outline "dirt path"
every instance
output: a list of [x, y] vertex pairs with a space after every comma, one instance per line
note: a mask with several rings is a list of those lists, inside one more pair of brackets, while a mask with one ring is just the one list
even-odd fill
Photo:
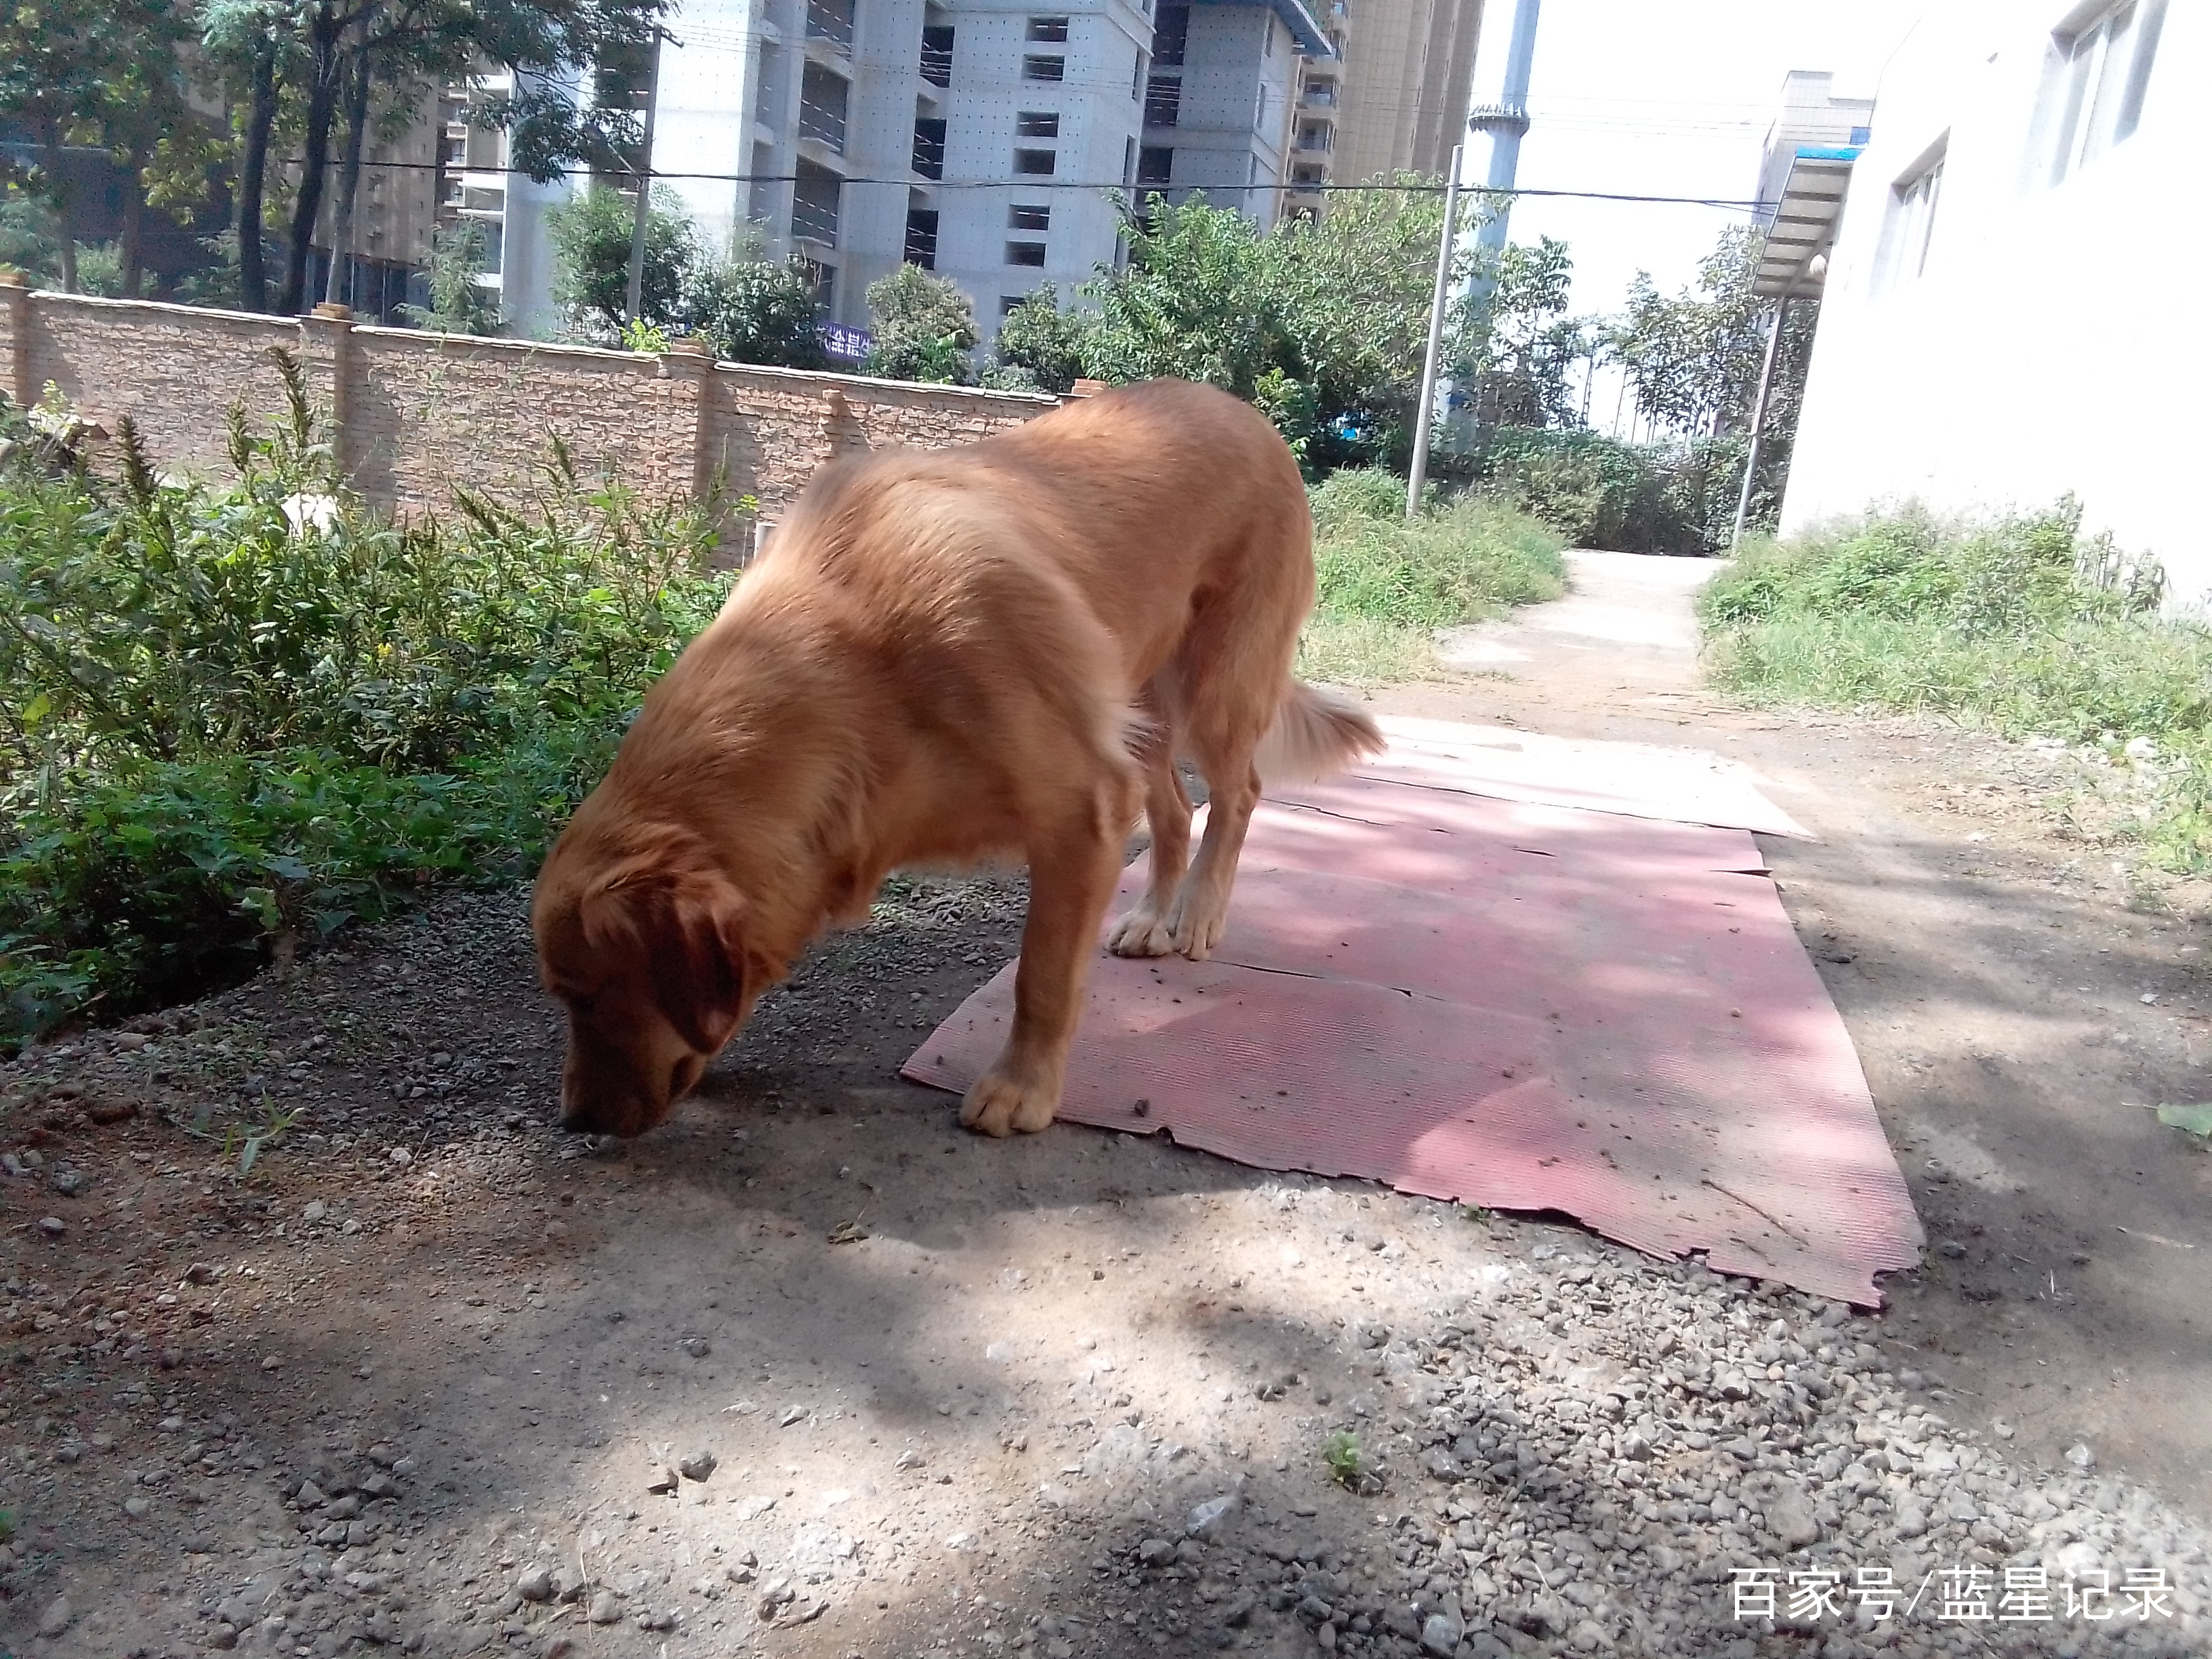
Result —
[[[870, 927], [819, 950], [669, 1126], [630, 1146], [592, 1147], [550, 1128], [559, 1031], [536, 990], [520, 897], [463, 897], [186, 1011], [40, 1049], [0, 1070], [4, 1346], [0, 1351], [0, 1644], [17, 1654], [785, 1655], [1435, 1655], [2073, 1652], [2199, 1653], [2209, 1644], [2203, 1534], [2158, 1493], [2204, 1508], [2203, 1308], [2189, 1299], [2206, 1167], [2120, 1103], [2183, 1086], [2181, 934], [2081, 878], [2037, 886], [2034, 847], [1968, 842], [1903, 791], [1931, 763], [1955, 782], [1987, 758], [1972, 744], [1742, 716], [1706, 705], [1688, 679], [1679, 566], [1583, 561], [1577, 596], [1483, 637], [1492, 677], [1394, 694], [1404, 711], [1729, 745], [1824, 840], [1771, 849], [1855, 1030], [1934, 1234], [1959, 1243], [1880, 1317], [1632, 1254], [1542, 1220], [1481, 1218], [1352, 1182], [1266, 1176], [1154, 1141], [1069, 1127], [1010, 1145], [963, 1135], [950, 1099], [896, 1081], [910, 1045], [1011, 953], [1021, 890], [1008, 879], [900, 883]], [[1939, 1570], [2166, 1573], [2173, 1598], [2127, 1626], [2049, 1619], [1991, 1635], [1933, 1612], [1765, 1618], [1733, 1599], [1741, 1572], [1875, 1571], [1923, 1588]], [[287, 1121], [246, 1167], [241, 1128]], [[2061, 1461], [2087, 1435], [2096, 1468]]]
[[1394, 712], [1514, 722], [1562, 735], [1693, 744], [1718, 750], [1757, 769], [1777, 800], [1820, 840], [1763, 840], [1791, 915], [1844, 1013], [1933, 1246], [1926, 1270], [1898, 1282], [1894, 1339], [1966, 1393], [1972, 1421], [2012, 1425], [2020, 1451], [2054, 1460], [2076, 1443], [2212, 1516], [2212, 1165], [2147, 1108], [2204, 1097], [2212, 1052], [2212, 995], [2201, 918], [2146, 908], [2114, 860], [2058, 836], [2045, 803], [2062, 777], [2018, 747], [1929, 723], [1745, 712], [1702, 691], [1690, 599], [1709, 568], [1694, 562], [1576, 554], [1573, 596], [1504, 625], [1468, 631], [1448, 654], [1455, 665], [1496, 677], [1459, 686], [1408, 688], [1382, 700]]

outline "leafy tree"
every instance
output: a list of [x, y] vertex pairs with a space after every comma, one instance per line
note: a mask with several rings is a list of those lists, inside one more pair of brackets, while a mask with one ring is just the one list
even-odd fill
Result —
[[1154, 195], [1124, 225], [1129, 258], [1121, 271], [1101, 270], [1090, 289], [1100, 311], [1085, 359], [1101, 378], [1123, 382], [1169, 374], [1212, 383], [1257, 404], [1272, 416], [1310, 470], [1406, 454], [1424, 354], [1442, 203], [1417, 174], [1387, 180], [1397, 186], [1346, 198], [1326, 219], [1288, 221], [1263, 234], [1239, 212], [1210, 206], [1198, 195], [1178, 205]]
[[864, 366], [867, 373], [891, 379], [967, 385], [974, 376], [968, 354], [980, 338], [969, 300], [954, 283], [909, 264], [903, 264], [895, 272], [870, 284], [866, 295], [876, 343]]
[[819, 368], [825, 360], [819, 337], [812, 287], [805, 271], [794, 263], [738, 257], [718, 262], [704, 262], [693, 266], [684, 286], [680, 310], [686, 331], [711, 343], [718, 357], [727, 361], [799, 368]]
[[265, 205], [267, 156], [279, 109], [279, 74], [295, 52], [289, 12], [282, 0], [204, 0], [199, 15], [203, 52], [222, 79], [233, 114], [235, 155], [234, 231], [238, 255], [237, 304], [251, 312], [267, 309]]
[[428, 274], [430, 305], [425, 308], [406, 304], [399, 308], [409, 326], [441, 332], [476, 335], [495, 335], [502, 323], [498, 302], [477, 280], [488, 257], [488, 239], [481, 222], [465, 217], [434, 234], [430, 251]]
[[1566, 317], [1573, 263], [1566, 243], [1547, 236], [1533, 245], [1512, 244], [1500, 251], [1482, 303], [1454, 320], [1454, 337], [1447, 360], [1453, 375], [1477, 388], [1478, 422], [1484, 428], [1580, 425], [1579, 416], [1571, 404], [1568, 382], [1572, 366], [1604, 350], [1605, 338], [1596, 324]]
[[63, 165], [64, 148], [95, 129], [106, 105], [107, 83], [126, 71], [114, 9], [86, 0], [21, 0], [0, 10], [0, 117], [21, 123], [33, 137], [40, 160], [33, 168], [9, 167], [10, 178], [45, 204], [53, 215], [58, 274], [66, 291], [78, 288], [73, 191]]
[[1066, 394], [1086, 372], [1087, 355], [1096, 327], [1091, 318], [1079, 312], [1061, 310], [1055, 285], [1047, 283], [1030, 293], [1001, 322], [994, 346], [996, 365], [1025, 370], [1033, 385], [1030, 388]]
[[1277, 268], [1266, 234], [1234, 210], [1212, 208], [1199, 193], [1177, 204], [1155, 194], [1125, 220], [1122, 233], [1129, 255], [1121, 271], [1101, 270], [1091, 290], [1099, 307], [1097, 328], [1088, 358], [1100, 377], [1120, 384], [1173, 375], [1213, 384], [1249, 400], [1261, 378], [1288, 352], [1278, 299]]
[[52, 213], [43, 201], [11, 179], [0, 187], [0, 264], [23, 271], [37, 283], [58, 280], [59, 272], [59, 240]]
[[[573, 326], [588, 337], [609, 342], [619, 337], [626, 318], [628, 279], [635, 216], [635, 199], [611, 188], [597, 185], [548, 211], [546, 221], [555, 257], [552, 296], [568, 311]], [[687, 276], [697, 258], [693, 230], [676, 194], [664, 186], [654, 189], [648, 212], [640, 308], [644, 319], [664, 327], [678, 322]]]
[[[1613, 329], [1610, 348], [1628, 374], [1638, 409], [1654, 422], [1688, 435], [1714, 435], [1747, 429], [1753, 408], [1773, 303], [1753, 295], [1753, 283], [1764, 246], [1763, 234], [1752, 228], [1725, 230], [1711, 252], [1701, 262], [1695, 288], [1663, 297], [1645, 272], [1632, 284], [1628, 307]], [[1784, 432], [1793, 429], [1814, 331], [1814, 306], [1802, 301], [1792, 306], [1771, 398], [1769, 428]]]

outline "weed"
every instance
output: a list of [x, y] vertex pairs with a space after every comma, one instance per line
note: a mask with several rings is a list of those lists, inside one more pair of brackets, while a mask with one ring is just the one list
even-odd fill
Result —
[[1370, 1468], [1354, 1433], [1340, 1429], [1329, 1434], [1322, 1443], [1321, 1455], [1333, 1480], [1349, 1490], [1357, 1491]]
[[395, 525], [375, 518], [337, 483], [326, 436], [296, 362], [280, 354], [286, 414], [258, 434], [234, 410], [228, 446], [239, 479], [225, 488], [157, 478], [133, 431], [119, 429], [120, 483], [16, 466], [0, 477], [0, 1048], [72, 1016], [117, 1013], [249, 970], [270, 947], [382, 915], [434, 883], [504, 883], [527, 874], [552, 831], [603, 769], [641, 692], [715, 611], [727, 583], [704, 570], [712, 513], [645, 503], [611, 478], [585, 480], [556, 441], [533, 496], [516, 505], [459, 490], [454, 518]]
[[1962, 525], [1911, 511], [1832, 526], [1784, 544], [1755, 542], [1700, 598], [1710, 663], [1717, 682], [1752, 702], [1940, 713], [2012, 736], [2055, 738], [2127, 771], [2143, 800], [2131, 834], [2157, 866], [2192, 871], [2212, 866], [2212, 633], [2156, 613], [2163, 582], [2154, 562], [2118, 556], [2106, 539], [2081, 536], [2079, 507], [2068, 500], [2046, 511]]
[[1316, 524], [1316, 600], [1315, 612], [1301, 640], [1300, 673], [1340, 684], [1375, 684], [1419, 678], [1434, 667], [1433, 636], [1436, 629], [1483, 619], [1513, 605], [1557, 597], [1564, 591], [1563, 538], [1519, 511], [1497, 501], [1468, 496], [1444, 506], [1431, 501], [1412, 524], [1404, 520], [1405, 484], [1387, 471], [1358, 470], [1336, 472], [1311, 492]]
[[1470, 1205], [1462, 1206], [1461, 1212], [1463, 1218], [1474, 1224], [1486, 1226], [1490, 1225], [1495, 1219], [1494, 1211], [1486, 1207]]

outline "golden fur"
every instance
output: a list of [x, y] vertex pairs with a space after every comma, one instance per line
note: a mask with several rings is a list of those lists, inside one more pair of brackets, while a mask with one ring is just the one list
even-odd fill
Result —
[[[538, 877], [532, 913], [544, 981], [570, 1013], [562, 1121], [574, 1129], [633, 1135], [658, 1124], [824, 924], [858, 922], [895, 866], [1020, 856], [1032, 872], [1012, 1032], [1002, 1054], [964, 1099], [961, 1121], [993, 1135], [1043, 1128], [1055, 1115], [1087, 969], [1141, 800], [1152, 833], [1149, 890], [1107, 939], [1118, 953], [1205, 957], [1221, 937], [1238, 854], [1261, 787], [1255, 754], [1273, 769], [1315, 775], [1382, 746], [1368, 716], [1291, 678], [1296, 636], [1315, 594], [1309, 510], [1294, 459], [1269, 422], [1227, 393], [1167, 380], [1089, 398], [969, 448], [885, 453], [824, 467], [718, 617], [650, 693], [610, 773], [559, 838]], [[1175, 769], [1178, 755], [1194, 762], [1209, 786], [1206, 830], [1187, 870], [1193, 809]]]

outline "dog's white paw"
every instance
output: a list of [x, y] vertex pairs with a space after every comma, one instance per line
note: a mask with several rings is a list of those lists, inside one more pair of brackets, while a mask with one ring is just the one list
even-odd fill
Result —
[[1225, 933], [1226, 903], [1208, 903], [1199, 900], [1186, 904], [1180, 898], [1167, 923], [1172, 949], [1192, 961], [1206, 961]]
[[997, 1138], [1042, 1131], [1054, 1121], [1059, 1103], [1059, 1089], [1035, 1083], [1026, 1083], [994, 1069], [971, 1087], [964, 1097], [959, 1121], [965, 1127]]
[[1176, 948], [1169, 926], [1146, 904], [1140, 903], [1119, 920], [1107, 939], [1107, 948], [1111, 953], [1124, 957], [1157, 957], [1169, 954]]

